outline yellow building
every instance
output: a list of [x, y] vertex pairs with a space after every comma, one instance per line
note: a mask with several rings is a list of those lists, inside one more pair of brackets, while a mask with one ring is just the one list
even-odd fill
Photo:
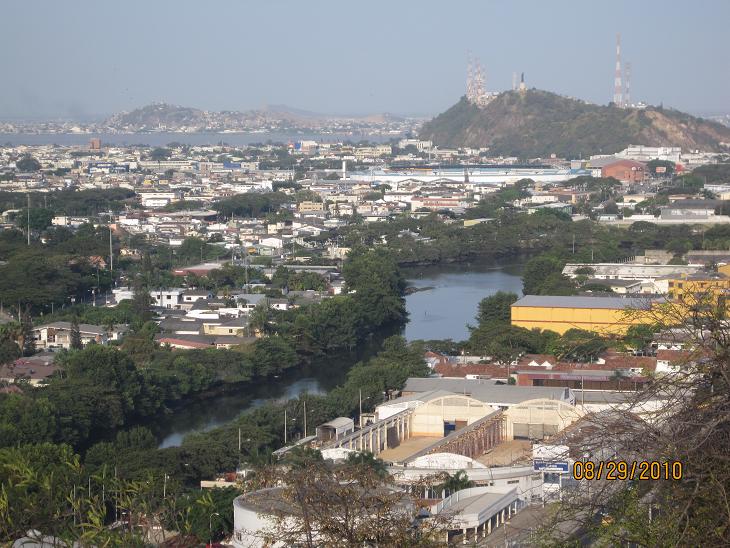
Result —
[[550, 330], [562, 334], [571, 329], [578, 329], [596, 332], [603, 335], [624, 335], [631, 325], [646, 323], [652, 323], [645, 311], [649, 311], [657, 299], [635, 297], [593, 296], [543, 296], [527, 295], [511, 305], [511, 321], [512, 325], [530, 329]]
[[730, 295], [730, 276], [722, 272], [722, 268], [729, 268], [727, 267], [721, 267], [721, 273], [703, 273], [678, 277], [668, 281], [668, 298], [673, 301], [691, 304], [710, 301], [715, 304]]

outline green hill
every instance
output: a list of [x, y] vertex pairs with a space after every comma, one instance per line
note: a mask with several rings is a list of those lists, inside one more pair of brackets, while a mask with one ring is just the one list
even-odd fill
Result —
[[421, 139], [429, 139], [441, 147], [489, 147], [491, 155], [515, 156], [525, 158], [546, 157], [553, 153], [561, 157], [575, 158], [592, 154], [619, 152], [631, 143], [653, 146], [680, 146], [684, 150], [699, 149], [707, 151], [723, 151], [721, 143], [730, 143], [730, 128], [671, 109], [651, 107], [644, 109], [621, 109], [610, 106], [600, 106], [561, 96], [550, 92], [532, 89], [522, 93], [514, 91], [503, 92], [484, 107], [478, 107], [468, 102], [464, 97], [456, 104], [423, 126], [420, 132]]

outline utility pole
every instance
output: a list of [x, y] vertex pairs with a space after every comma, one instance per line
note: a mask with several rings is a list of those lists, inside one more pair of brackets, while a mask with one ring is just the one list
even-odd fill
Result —
[[30, 210], [31, 204], [30, 197], [30, 193], [28, 193], [27, 196], [27, 245], [30, 246], [30, 233], [31, 229], [30, 224]]
[[110, 262], [110, 271], [113, 275], [113, 255], [112, 234], [112, 228], [110, 223], [109, 228], [109, 240]]

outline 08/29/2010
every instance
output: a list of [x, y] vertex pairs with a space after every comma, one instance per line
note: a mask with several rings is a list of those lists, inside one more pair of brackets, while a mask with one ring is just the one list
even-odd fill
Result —
[[636, 480], [681, 480], [683, 476], [683, 464], [679, 461], [669, 461], [663, 462], [655, 461], [577, 461], [573, 465], [573, 479], [578, 480]]

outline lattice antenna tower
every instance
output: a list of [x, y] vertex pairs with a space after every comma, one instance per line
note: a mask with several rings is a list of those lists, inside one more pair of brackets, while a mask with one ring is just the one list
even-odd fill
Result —
[[473, 58], [471, 52], [468, 52], [467, 65], [466, 95], [468, 101], [473, 102], [475, 97], [474, 88], [474, 73]]
[[631, 63], [627, 61], [625, 64], [624, 73], [624, 91], [623, 102], [625, 107], [631, 107], [631, 79], [632, 67]]
[[620, 34], [617, 34], [616, 39], [616, 58], [615, 73], [614, 88], [613, 103], [618, 107], [623, 107], [623, 92], [622, 79], [621, 56]]
[[486, 97], [485, 88], [485, 81], [483, 69], [481, 64], [478, 59], [475, 64], [474, 81], [475, 102], [480, 105], [483, 104]]

